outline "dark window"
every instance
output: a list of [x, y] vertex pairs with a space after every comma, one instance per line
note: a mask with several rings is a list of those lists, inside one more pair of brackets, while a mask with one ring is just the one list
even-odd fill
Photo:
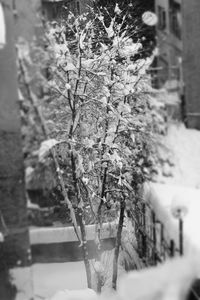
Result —
[[54, 20], [60, 17], [62, 10], [63, 5], [63, 1], [55, 2], [44, 1], [43, 3], [42, 1], [42, 7], [44, 16], [48, 19], [46, 20]]
[[158, 28], [162, 30], [164, 30], [166, 27], [166, 12], [164, 8], [160, 6], [158, 6]]
[[80, 14], [80, 2], [78, 0], [76, 4], [77, 6], [77, 13]]
[[170, 25], [170, 30], [174, 35], [180, 39], [181, 39], [181, 8], [180, 4], [174, 1], [175, 0], [170, 0], [170, 9], [169, 13]]

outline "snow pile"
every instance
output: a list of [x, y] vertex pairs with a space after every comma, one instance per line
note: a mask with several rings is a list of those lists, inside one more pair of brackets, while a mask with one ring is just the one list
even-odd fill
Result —
[[163, 174], [159, 177], [158, 181], [165, 183], [174, 184], [192, 187], [200, 188], [200, 131], [192, 129], [186, 129], [183, 124], [173, 124], [169, 127], [167, 136], [163, 140], [164, 149], [163, 146], [160, 150], [160, 154], [166, 169], [166, 163], [171, 168], [171, 172], [170, 176], [166, 176]]
[[91, 289], [83, 289], [81, 290], [65, 290], [57, 292], [50, 300], [93, 300], [97, 298], [97, 296], [95, 292]]
[[168, 261], [161, 265], [138, 271], [133, 271], [126, 274], [120, 279], [117, 292], [102, 293], [101, 296], [97, 295], [94, 291], [87, 289], [77, 291], [75, 290], [71, 291], [65, 290], [57, 292], [50, 300], [109, 300], [153, 300], [157, 299], [162, 300], [185, 300], [187, 295], [193, 282], [197, 276], [197, 267], [199, 264], [199, 257], [195, 255], [192, 256], [178, 258]]
[[193, 281], [197, 275], [197, 270], [196, 265], [199, 265], [199, 260], [197, 256], [193, 257], [180, 258], [169, 261], [162, 265], [155, 267], [131, 272], [122, 279], [119, 285], [118, 291], [119, 295], [118, 299], [125, 300], [153, 300], [157, 299], [162, 300], [181, 300], [185, 299], [191, 285]]
[[46, 140], [42, 142], [38, 151], [39, 162], [44, 162], [45, 160], [46, 155], [47, 155], [52, 148], [60, 142], [54, 139], [49, 139], [47, 140]]
[[[32, 297], [33, 293], [32, 272], [32, 267], [17, 267], [10, 270], [10, 277], [12, 281], [12, 284], [17, 287], [17, 294], [15, 298], [15, 300], [28, 300], [34, 298]], [[35, 300], [38, 298], [34, 299]]]

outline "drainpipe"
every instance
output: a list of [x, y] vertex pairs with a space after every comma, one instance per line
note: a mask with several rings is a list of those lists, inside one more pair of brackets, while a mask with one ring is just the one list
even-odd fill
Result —
[[0, 1], [0, 49], [3, 49], [5, 47], [6, 43], [6, 30], [5, 19], [3, 7], [2, 3]]

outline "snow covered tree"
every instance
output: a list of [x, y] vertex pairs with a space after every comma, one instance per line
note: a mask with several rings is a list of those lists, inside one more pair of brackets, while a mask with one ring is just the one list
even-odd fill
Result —
[[[96, 1], [94, 5], [96, 9], [99, 9], [104, 16], [107, 22], [109, 23], [111, 18], [115, 15], [115, 11], [116, 5], [122, 11], [122, 15], [127, 14], [126, 20], [126, 24], [130, 35], [132, 39], [136, 42], [140, 41], [143, 47], [142, 48], [137, 55], [137, 57], [143, 58], [151, 55], [153, 50], [155, 46], [155, 27], [147, 26], [142, 20], [142, 16], [144, 12], [149, 11], [154, 11], [154, 0], [145, 1], [147, 0], [125, 0], [121, 1], [113, 0], [102, 0]], [[117, 20], [119, 24], [123, 21], [120, 15]], [[135, 29], [137, 28], [137, 30], [132, 30]]]
[[[88, 214], [92, 216], [91, 220], [96, 226], [97, 259], [100, 259], [101, 247], [101, 226], [103, 222], [108, 220], [108, 214], [119, 219], [113, 265], [113, 288], [116, 288], [117, 272], [117, 263], [121, 240], [121, 235], [126, 208], [128, 209], [138, 200], [137, 195], [138, 190], [145, 180], [150, 179], [153, 166], [154, 154], [154, 116], [151, 112], [150, 77], [145, 73], [152, 61], [153, 57], [142, 59], [137, 55], [142, 49], [142, 44], [131, 39], [138, 29], [132, 27], [130, 32], [129, 24], [126, 22], [127, 14], [116, 5], [114, 14], [109, 23], [101, 12], [86, 14], [76, 17], [71, 13], [66, 20], [47, 24], [46, 46], [46, 52], [38, 56], [45, 64], [39, 74], [40, 82], [43, 92], [47, 87], [50, 92], [38, 102], [28, 85], [26, 84], [28, 96], [36, 110], [42, 125], [45, 140], [38, 153], [40, 162], [47, 163], [49, 150], [54, 162], [59, 184], [63, 193], [65, 203], [70, 209], [72, 221], [77, 235], [81, 243], [88, 281], [88, 287], [91, 287], [91, 273], [88, 255], [85, 219]], [[24, 55], [19, 56], [20, 66], [26, 80], [25, 68], [27, 61]], [[102, 283], [99, 277], [98, 289], [100, 292]], [[116, 21], [121, 18], [121, 23]], [[78, 229], [80, 225], [80, 234]]]

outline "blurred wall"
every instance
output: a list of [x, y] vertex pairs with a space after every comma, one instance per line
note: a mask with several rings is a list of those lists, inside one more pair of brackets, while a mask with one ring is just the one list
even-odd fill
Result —
[[21, 37], [25, 38], [28, 41], [32, 40], [34, 36], [39, 36], [42, 32], [41, 18], [42, 14], [41, 5], [41, 0], [15, 0], [13, 1], [14, 5], [14, 12], [15, 30], [15, 34], [16, 38]]
[[183, 72], [185, 87], [185, 93], [186, 111], [187, 123], [188, 127], [200, 129], [200, 16], [200, 0], [182, 0], [183, 26]]
[[[0, 300], [6, 300], [15, 299], [17, 291], [17, 287], [11, 284], [9, 269], [17, 267], [24, 267], [30, 264], [30, 249], [26, 213], [26, 206], [23, 159], [21, 140], [20, 123], [20, 114], [17, 101], [18, 99], [17, 76], [14, 26], [12, 0], [7, 0], [3, 6], [6, 24], [6, 44], [4, 48], [0, 50], [0, 231], [4, 234], [5, 242], [0, 244]], [[27, 295], [26, 300], [31, 299]], [[27, 277], [26, 281], [30, 280]]]

